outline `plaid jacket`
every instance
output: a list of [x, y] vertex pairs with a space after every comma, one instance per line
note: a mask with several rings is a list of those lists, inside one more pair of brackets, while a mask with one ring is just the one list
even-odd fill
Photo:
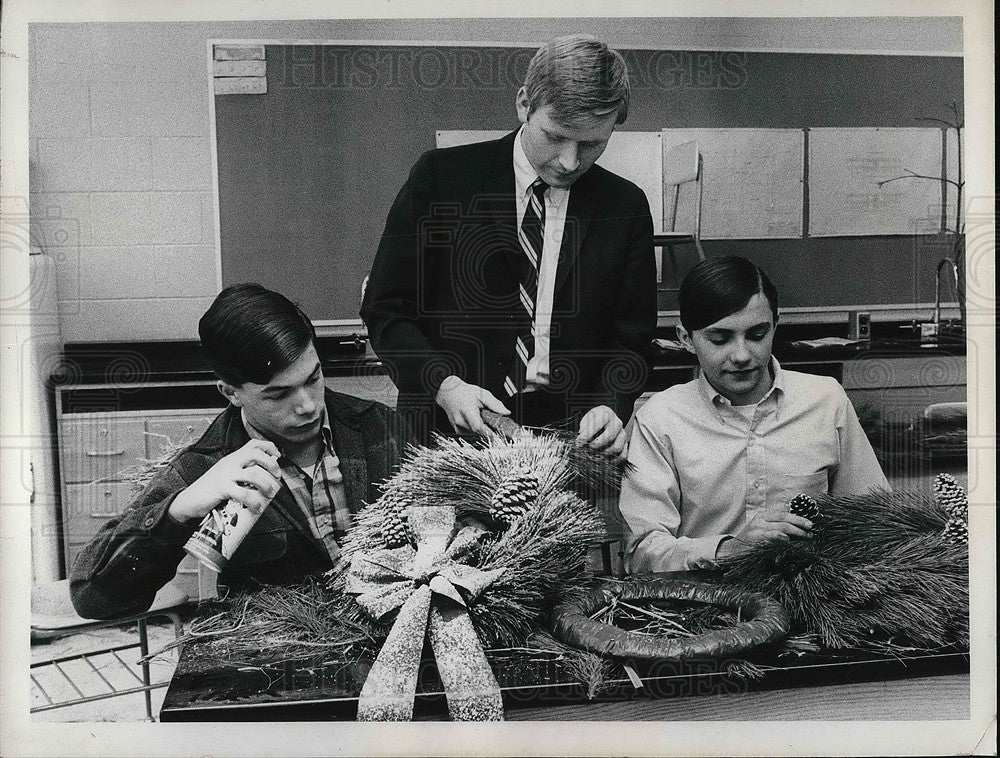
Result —
[[[179, 454], [137, 495], [121, 516], [108, 522], [79, 555], [70, 573], [72, 603], [81, 617], [102, 619], [142, 612], [150, 607], [157, 591], [171, 579], [185, 554], [183, 546], [199, 524], [180, 524], [166, 515], [173, 498], [211, 468], [219, 460], [250, 441], [237, 408], [230, 406], [213, 421], [202, 437]], [[395, 472], [406, 444], [412, 441], [411, 433], [398, 413], [381, 404], [326, 390], [326, 403], [348, 502], [352, 514], [379, 497], [379, 483]], [[333, 567], [324, 545], [313, 537], [304, 513], [297, 505], [285, 483], [234, 554], [218, 582], [235, 590], [259, 583], [276, 584], [298, 583], [307, 575], [320, 573]]]

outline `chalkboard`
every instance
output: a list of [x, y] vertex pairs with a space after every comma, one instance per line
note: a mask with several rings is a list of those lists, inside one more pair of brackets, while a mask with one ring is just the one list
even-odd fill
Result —
[[[267, 94], [214, 97], [222, 277], [223, 284], [254, 280], [288, 294], [317, 321], [359, 330], [360, 284], [370, 268], [389, 207], [419, 154], [434, 147], [437, 130], [513, 130], [518, 126], [513, 101], [533, 51], [525, 48], [380, 45], [284, 45], [266, 45]], [[623, 130], [653, 132], [677, 128], [809, 129], [819, 127], [925, 127], [924, 118], [948, 117], [953, 100], [962, 109], [963, 64], [960, 58], [901, 56], [624, 50], [632, 81], [631, 110]], [[941, 249], [934, 237], [889, 236], [788, 239], [707, 240], [706, 255], [741, 253], [766, 269], [781, 292], [783, 306], [813, 307], [933, 302], [933, 268]]]

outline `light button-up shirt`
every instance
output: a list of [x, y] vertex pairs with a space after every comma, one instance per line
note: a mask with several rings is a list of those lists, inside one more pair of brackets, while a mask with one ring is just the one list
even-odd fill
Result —
[[635, 469], [624, 477], [619, 507], [626, 523], [626, 567], [633, 572], [690, 570], [712, 566], [721, 540], [737, 533], [761, 510], [786, 506], [797, 493], [843, 495], [864, 493], [872, 489], [890, 488], [845, 391], [835, 379], [785, 370], [772, 358], [774, 384], [766, 396], [754, 406], [733, 407], [702, 375], [690, 382], [670, 388], [652, 397], [636, 414], [630, 440], [629, 459]]

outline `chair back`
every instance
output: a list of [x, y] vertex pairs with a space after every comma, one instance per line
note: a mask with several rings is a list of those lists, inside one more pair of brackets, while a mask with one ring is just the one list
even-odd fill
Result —
[[663, 160], [664, 210], [664, 228], [667, 233], [683, 231], [700, 239], [703, 174], [703, 162], [697, 140], [693, 140], [674, 146], [665, 152]]

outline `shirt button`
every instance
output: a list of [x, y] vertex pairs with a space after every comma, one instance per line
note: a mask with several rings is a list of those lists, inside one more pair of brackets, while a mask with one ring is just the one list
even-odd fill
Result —
[[155, 519], [151, 516], [146, 518], [143, 522], [144, 527], [148, 528], [153, 526], [155, 522]]

